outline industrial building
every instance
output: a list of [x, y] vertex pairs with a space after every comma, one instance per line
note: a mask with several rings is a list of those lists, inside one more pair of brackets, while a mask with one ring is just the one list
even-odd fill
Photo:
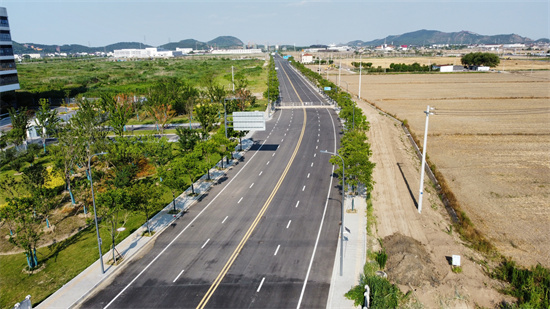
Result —
[[174, 51], [164, 50], [160, 48], [147, 48], [143, 49], [128, 49], [114, 50], [114, 57], [117, 58], [169, 58], [181, 56], [183, 55], [182, 51]]
[[0, 98], [1, 110], [3, 111], [8, 107], [16, 105], [15, 94], [15, 90], [20, 89], [13, 50], [13, 46], [10, 31], [7, 12], [6, 8], [0, 7]]

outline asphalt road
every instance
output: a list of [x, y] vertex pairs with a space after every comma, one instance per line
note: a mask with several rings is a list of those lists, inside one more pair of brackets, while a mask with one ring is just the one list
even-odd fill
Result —
[[[81, 307], [86, 308], [318, 308], [326, 306], [339, 229], [341, 200], [328, 155], [319, 153], [323, 149], [334, 151], [339, 132], [336, 116], [331, 108], [300, 108], [278, 109], [266, 126], [266, 131], [255, 133], [253, 137], [256, 143], [241, 162], [228, 172], [227, 177], [217, 185], [174, 226], [159, 235], [153, 247], [140, 259], [130, 262], [116, 278], [100, 287]], [[286, 105], [310, 102], [321, 104], [320, 98], [282, 59], [276, 58], [282, 93], [286, 93], [281, 104]]]

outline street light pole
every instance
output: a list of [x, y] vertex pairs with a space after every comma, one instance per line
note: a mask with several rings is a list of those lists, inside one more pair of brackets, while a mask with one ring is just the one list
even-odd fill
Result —
[[421, 213], [422, 209], [423, 191], [423, 187], [425, 168], [426, 157], [427, 137], [428, 129], [429, 115], [434, 113], [430, 113], [430, 107], [428, 104], [426, 112], [425, 110], [424, 112], [426, 115], [426, 121], [424, 138], [423, 145], [423, 150], [421, 166], [421, 173], [420, 184], [419, 197], [418, 208], [418, 212]]
[[329, 152], [326, 150], [322, 150], [319, 152], [329, 154], [340, 157], [340, 158], [342, 162], [342, 197], [341, 216], [340, 247], [340, 276], [343, 276], [343, 251], [344, 229], [344, 212], [345, 190], [345, 168], [344, 159], [337, 153]]
[[338, 83], [338, 87], [340, 87], [341, 79], [341, 57], [340, 59], [339, 64], [339, 68]]
[[360, 101], [361, 99], [361, 86], [362, 70], [362, 53], [360, 56], [360, 71], [359, 82], [358, 97]]
[[94, 156], [107, 154], [106, 152], [102, 152], [100, 153], [93, 154], [89, 157], [88, 164], [88, 169], [90, 180], [92, 197], [94, 213], [94, 218], [96, 230], [98, 245], [99, 253], [99, 257], [101, 268], [101, 273], [103, 274], [105, 273], [102, 255], [101, 244], [102, 243], [99, 232], [97, 214], [95, 203], [95, 199], [93, 187], [93, 184], [91, 168], [91, 160]]

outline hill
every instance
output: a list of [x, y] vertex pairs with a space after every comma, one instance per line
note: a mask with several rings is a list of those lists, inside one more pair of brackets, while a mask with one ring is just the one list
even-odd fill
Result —
[[[51, 45], [35, 43], [20, 43], [13, 41], [14, 54], [47, 53], [53, 53], [58, 52], [71, 54], [78, 53], [112, 52], [116, 49], [139, 49], [153, 46], [135, 42], [120, 42], [106, 46], [94, 47], [90, 47], [76, 44], [56, 45]], [[174, 50], [179, 47], [180, 48], [209, 49], [209, 47], [224, 48], [234, 48], [243, 46], [243, 42], [238, 38], [231, 36], [220, 36], [208, 42], [203, 42], [193, 39], [187, 39], [158, 46], [167, 50]]]
[[167, 50], [174, 50], [177, 48], [185, 48], [202, 49], [206, 49], [208, 48], [208, 44], [199, 41], [194, 39], [187, 39], [176, 42], [169, 43], [159, 46]]
[[384, 44], [384, 43], [396, 45], [420, 45], [443, 44], [463, 44], [467, 45], [474, 44], [500, 44], [523, 43], [536, 43], [532, 39], [515, 34], [483, 35], [467, 31], [453, 32], [449, 33], [433, 30], [422, 30], [406, 33], [399, 35], [390, 35], [385, 38], [364, 42], [366, 41], [357, 40], [346, 43], [353, 46], [376, 46]]
[[218, 48], [230, 48], [241, 47], [243, 46], [243, 42], [239, 39], [235, 37], [231, 36], [220, 36], [206, 43], [208, 44], [208, 45], [217, 47]]

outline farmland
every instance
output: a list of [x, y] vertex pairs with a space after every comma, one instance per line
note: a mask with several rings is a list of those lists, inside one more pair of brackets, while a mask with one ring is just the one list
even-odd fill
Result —
[[[427, 151], [429, 159], [443, 175], [462, 207], [474, 224], [504, 256], [509, 256], [523, 265], [530, 266], [539, 263], [546, 267], [550, 267], [550, 239], [548, 235], [550, 184], [550, 108], [549, 103], [550, 71], [519, 71], [511, 73], [459, 74], [422, 74], [366, 75], [362, 76], [362, 98], [402, 120], [407, 120], [414, 134], [422, 141], [426, 117], [423, 112], [427, 105], [436, 107], [436, 114], [430, 117]], [[358, 87], [358, 75], [341, 75], [351, 91]], [[393, 58], [394, 63], [405, 62]], [[548, 62], [539, 62], [544, 66], [548, 66]], [[330, 77], [335, 82], [336, 75]]]

